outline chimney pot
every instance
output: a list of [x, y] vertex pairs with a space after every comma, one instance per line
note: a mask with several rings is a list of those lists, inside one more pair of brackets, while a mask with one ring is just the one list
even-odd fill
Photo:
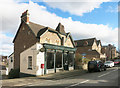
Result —
[[29, 23], [29, 15], [28, 10], [27, 10], [23, 12], [21, 17], [21, 21], [23, 21], [27, 23], [28, 25]]

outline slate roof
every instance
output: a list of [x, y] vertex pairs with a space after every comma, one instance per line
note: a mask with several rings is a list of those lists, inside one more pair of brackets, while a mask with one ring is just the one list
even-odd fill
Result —
[[90, 50], [92, 51], [87, 50], [89, 51], [79, 49], [79, 46], [77, 49], [77, 53], [81, 54], [85, 53], [87, 55], [100, 55], [100, 53], [95, 50]]
[[96, 38], [90, 38], [88, 39], [76, 40], [73, 42], [77, 43], [76, 47], [80, 47], [84, 46], [84, 45], [87, 40], [88, 45], [87, 43], [87, 46], [92, 46], [94, 42], [95, 39], [96, 41]]
[[32, 22], [28, 22], [30, 23], [28, 24], [32, 31], [34, 32], [35, 36], [37, 36], [37, 34], [40, 30], [41, 29], [45, 28], [46, 27]]
[[57, 31], [62, 34], [65, 34], [64, 26], [60, 23], [59, 23], [56, 29], [56, 31]]
[[[64, 27], [60, 22], [56, 28], [56, 30], [52, 29], [53, 28], [43, 26], [32, 22], [29, 22], [29, 24], [27, 24], [23, 21], [29, 28], [31, 31], [31, 33], [32, 31], [36, 38], [37, 37], [38, 38], [47, 30], [51, 31], [58, 34], [59, 37], [59, 33], [66, 36], [71, 33], [65, 33], [64, 28]], [[19, 31], [22, 24], [23, 23], [21, 23], [17, 32], [14, 38], [13, 42], [13, 44]], [[74, 42], [71, 35], [69, 35], [71, 39], [74, 46], [75, 46]]]

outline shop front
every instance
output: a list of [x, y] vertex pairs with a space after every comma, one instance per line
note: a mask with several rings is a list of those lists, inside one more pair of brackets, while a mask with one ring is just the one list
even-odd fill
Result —
[[74, 70], [74, 66], [75, 54], [76, 48], [74, 48], [62, 46], [55, 45], [49, 44], [44, 43], [43, 45], [44, 51], [44, 74], [53, 73], [54, 73], [65, 70]]

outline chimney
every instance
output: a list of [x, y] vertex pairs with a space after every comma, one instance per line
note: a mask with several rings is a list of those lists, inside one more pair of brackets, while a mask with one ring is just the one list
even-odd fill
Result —
[[56, 29], [56, 31], [58, 31], [60, 33], [65, 34], [64, 26], [60, 23], [59, 23]]
[[23, 21], [27, 23], [28, 25], [29, 23], [29, 14], [27, 9], [26, 11], [22, 13], [21, 19], [21, 23]]

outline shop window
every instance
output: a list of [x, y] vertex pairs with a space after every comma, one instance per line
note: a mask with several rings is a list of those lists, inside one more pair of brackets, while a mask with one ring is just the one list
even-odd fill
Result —
[[57, 52], [56, 55], [56, 68], [61, 68], [62, 66], [62, 52]]
[[73, 66], [74, 53], [68, 53], [68, 57], [69, 67]]
[[32, 69], [32, 56], [28, 56], [28, 69]]
[[48, 52], [47, 53], [47, 69], [53, 69], [54, 67], [54, 53]]

